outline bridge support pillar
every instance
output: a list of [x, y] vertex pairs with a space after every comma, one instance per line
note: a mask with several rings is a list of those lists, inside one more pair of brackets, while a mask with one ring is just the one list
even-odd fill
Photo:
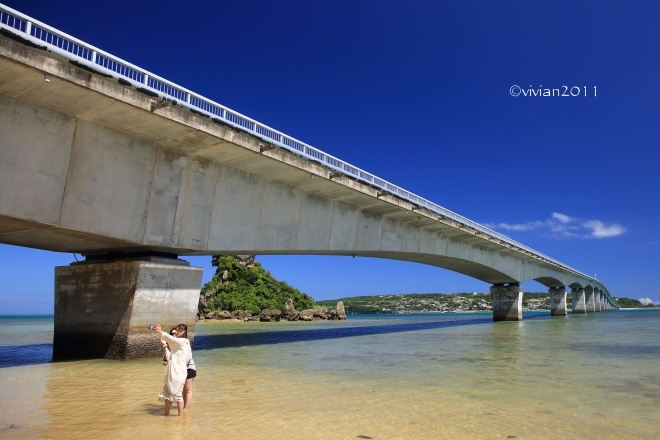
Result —
[[587, 286], [585, 289], [585, 305], [586, 313], [594, 312], [594, 292], [592, 288], [593, 287]]
[[595, 289], [594, 290], [593, 296], [594, 298], [594, 312], [601, 312], [601, 295], [599, 290]]
[[180, 323], [187, 324], [189, 339], [193, 339], [203, 268], [193, 267], [183, 260], [153, 257], [145, 257], [138, 260], [124, 260], [76, 263], [55, 268], [55, 317], [53, 351], [53, 360], [87, 359], [96, 358], [126, 359], [161, 356], [162, 349], [157, 336], [146, 327], [150, 324], [161, 324], [166, 331]]
[[551, 309], [551, 316], [567, 316], [567, 311], [566, 290], [563, 286], [558, 288], [550, 288], [548, 292], [549, 292], [550, 301]]
[[582, 314], [586, 313], [585, 293], [584, 289], [580, 288], [581, 289], [572, 289], [571, 293], [572, 297], [572, 314]]
[[495, 285], [491, 286], [490, 291], [492, 299], [493, 311], [493, 321], [518, 321], [522, 320], [522, 295], [523, 297], [522, 287], [518, 284], [501, 285]]

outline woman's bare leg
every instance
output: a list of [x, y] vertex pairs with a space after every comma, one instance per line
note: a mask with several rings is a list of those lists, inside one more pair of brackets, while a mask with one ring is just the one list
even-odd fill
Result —
[[182, 416], [182, 415], [184, 411], [184, 402], [182, 401], [178, 401], [177, 404], [178, 416]]
[[183, 392], [184, 404], [184, 409], [188, 409], [191, 403], [192, 399], [192, 389], [194, 378], [190, 378], [185, 381]]
[[164, 406], [164, 416], [168, 416], [172, 405], [172, 401], [167, 399], [165, 399]]

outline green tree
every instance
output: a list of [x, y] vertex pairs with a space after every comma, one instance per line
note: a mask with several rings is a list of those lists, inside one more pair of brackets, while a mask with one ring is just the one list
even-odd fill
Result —
[[257, 262], [249, 265], [243, 264], [233, 256], [222, 255], [213, 257], [212, 265], [217, 267], [216, 272], [211, 281], [205, 284], [201, 292], [201, 302], [204, 306], [204, 311], [226, 310], [231, 311], [249, 311], [254, 314], [258, 314], [262, 309], [277, 309], [285, 311], [285, 303], [287, 298], [291, 298], [295, 309], [300, 310], [312, 308], [315, 304], [312, 298], [284, 282], [277, 280]]

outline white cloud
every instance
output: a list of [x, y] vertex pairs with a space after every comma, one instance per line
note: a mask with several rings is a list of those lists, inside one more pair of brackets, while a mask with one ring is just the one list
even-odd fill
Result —
[[639, 299], [640, 303], [645, 306], [654, 302], [649, 298], [648, 297], [646, 298], [641, 298]]
[[560, 213], [556, 212], [552, 212], [552, 217], [562, 223], [566, 224], [571, 222], [575, 219], [567, 215]]
[[653, 245], [657, 245], [660, 243], [656, 241], [652, 241], [654, 242], [649, 242], [648, 245], [655, 246]]
[[486, 224], [489, 228], [501, 230], [522, 232], [535, 230], [542, 235], [547, 235], [560, 238], [605, 238], [618, 236], [626, 232], [626, 227], [615, 223], [609, 225], [599, 220], [585, 220], [557, 212], [552, 212], [551, 217], [543, 221], [529, 221], [522, 223], [508, 224], [510, 223]]
[[590, 220], [583, 223], [584, 228], [592, 229], [591, 234], [593, 237], [598, 238], [612, 237], [623, 234], [626, 230], [626, 228], [620, 225], [615, 223], [610, 225], [606, 225], [602, 222], [597, 220]]

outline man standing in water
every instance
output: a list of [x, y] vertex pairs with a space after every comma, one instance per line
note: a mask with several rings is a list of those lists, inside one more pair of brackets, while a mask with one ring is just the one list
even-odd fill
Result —
[[176, 337], [163, 332], [160, 325], [154, 325], [153, 330], [160, 335], [162, 340], [166, 341], [170, 349], [166, 354], [167, 360], [167, 366], [164, 377], [164, 384], [162, 392], [159, 395], [159, 400], [164, 402], [164, 415], [168, 416], [173, 402], [177, 401], [178, 416], [182, 416], [184, 409], [184, 400], [182, 395], [187, 376], [187, 364], [188, 360], [191, 356], [190, 342], [187, 338], [187, 326], [184, 324], [179, 324], [176, 328]]

